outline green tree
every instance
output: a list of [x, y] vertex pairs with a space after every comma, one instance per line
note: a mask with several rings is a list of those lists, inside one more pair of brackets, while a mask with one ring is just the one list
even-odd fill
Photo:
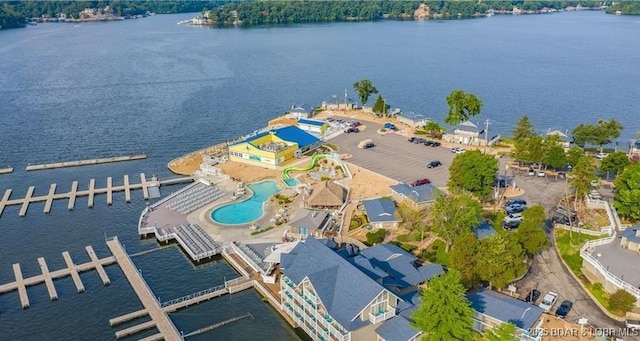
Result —
[[584, 152], [582, 148], [575, 146], [573, 146], [568, 150], [567, 155], [567, 160], [570, 165], [573, 166], [577, 165], [578, 162], [581, 157], [584, 156]]
[[476, 199], [465, 193], [449, 196], [443, 196], [437, 199], [432, 205], [429, 212], [429, 220], [427, 225], [432, 232], [445, 241], [447, 253], [451, 246], [464, 234], [470, 232], [472, 228], [478, 224], [482, 215], [482, 206]]
[[494, 327], [485, 332], [485, 336], [488, 341], [516, 341], [520, 339], [515, 336], [516, 328], [514, 324], [507, 322], [503, 322], [498, 327]]
[[512, 234], [495, 234], [480, 241], [477, 256], [477, 266], [476, 270], [479, 278], [489, 283], [490, 288], [494, 286], [501, 289], [523, 272], [525, 267], [523, 260], [524, 253], [520, 245]]
[[383, 99], [381, 95], [378, 95], [378, 96], [372, 108], [372, 110], [375, 114], [379, 116], [384, 113], [388, 112], [386, 103]]
[[610, 121], [601, 120], [600, 119], [596, 125], [590, 124], [581, 124], [575, 128], [572, 133], [575, 143], [583, 148], [586, 143], [590, 143], [594, 145], [599, 145], [601, 153], [604, 145], [612, 142], [612, 140], [619, 137], [623, 127], [621, 123], [614, 119], [608, 120]]
[[523, 115], [519, 120], [516, 125], [512, 134], [513, 141], [519, 141], [528, 139], [536, 135], [534, 127], [527, 115]]
[[476, 267], [477, 265], [476, 255], [479, 241], [474, 233], [469, 232], [460, 237], [455, 244], [449, 254], [450, 267], [459, 271], [461, 275], [461, 280], [464, 285], [469, 288], [474, 287], [477, 283]]
[[447, 184], [450, 191], [455, 192], [463, 190], [468, 191], [472, 193], [481, 200], [489, 200], [493, 191], [493, 187], [498, 169], [498, 160], [492, 155], [480, 153], [479, 149], [460, 154], [455, 157], [449, 169], [450, 177]]
[[440, 138], [445, 130], [438, 122], [433, 121], [429, 120], [424, 126], [424, 130], [427, 131], [432, 138]]
[[521, 246], [528, 255], [534, 255], [549, 247], [549, 242], [545, 232], [544, 232], [543, 227], [545, 223], [546, 216], [544, 206], [536, 205], [527, 209], [522, 213], [523, 219], [515, 234]]
[[445, 274], [435, 278], [428, 282], [427, 288], [421, 293], [421, 302], [417, 309], [412, 315], [414, 321], [413, 326], [425, 333], [425, 339], [436, 341], [465, 340], [470, 340], [473, 334], [472, 330], [474, 311], [465, 295], [465, 288], [460, 281], [461, 277], [459, 272], [455, 270], [451, 270]]
[[547, 165], [552, 168], [556, 169], [566, 167], [568, 163], [566, 154], [562, 146], [556, 144], [556, 145], [550, 147], [546, 151], [544, 156], [543, 163]]
[[446, 99], [448, 104], [448, 112], [444, 121], [452, 126], [468, 120], [472, 117], [480, 114], [483, 104], [482, 100], [478, 99], [474, 94], [465, 92], [457, 89], [452, 91]]
[[371, 81], [367, 79], [363, 79], [354, 83], [353, 86], [359, 97], [361, 101], [362, 105], [365, 105], [370, 95], [379, 93], [378, 91]]
[[628, 156], [626, 152], [615, 152], [610, 154], [602, 160], [599, 171], [602, 173], [614, 173], [617, 175], [626, 167], [631, 163]]
[[591, 181], [597, 180], [595, 164], [593, 158], [586, 156], [582, 156], [578, 161], [578, 163], [573, 167], [572, 172], [573, 177], [571, 178], [570, 182], [576, 192], [577, 198], [582, 198], [588, 194], [591, 188]]
[[397, 212], [402, 221], [404, 228], [410, 231], [413, 231], [425, 227], [425, 219], [427, 215], [426, 209], [422, 208], [415, 208], [409, 205], [405, 202], [403, 202], [398, 205]]
[[615, 180], [616, 191], [613, 204], [619, 214], [632, 220], [636, 221], [640, 220], [640, 162], [627, 166]]
[[611, 310], [618, 311], [624, 313], [630, 312], [636, 304], [636, 298], [631, 294], [627, 291], [622, 289], [619, 289], [613, 294], [609, 297], [609, 307]]

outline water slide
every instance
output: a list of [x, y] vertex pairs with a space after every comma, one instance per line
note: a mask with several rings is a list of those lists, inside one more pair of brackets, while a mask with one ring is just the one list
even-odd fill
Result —
[[316, 164], [317, 160], [322, 158], [326, 158], [328, 156], [325, 154], [316, 154], [314, 155], [313, 155], [310, 162], [307, 166], [299, 167], [288, 167], [283, 170], [283, 178], [285, 179], [289, 179], [290, 177], [288, 173], [291, 171], [307, 171], [313, 168]]

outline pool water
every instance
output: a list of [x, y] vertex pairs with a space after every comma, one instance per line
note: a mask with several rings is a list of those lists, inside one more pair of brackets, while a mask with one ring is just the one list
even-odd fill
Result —
[[250, 223], [262, 217], [263, 213], [263, 203], [269, 199], [273, 195], [281, 191], [275, 181], [265, 181], [259, 183], [251, 184], [247, 186], [253, 193], [251, 197], [241, 202], [228, 204], [215, 209], [211, 214], [212, 221], [222, 224], [232, 225], [237, 224], [245, 224]]
[[299, 184], [298, 180], [294, 178], [289, 178], [287, 179], [283, 179], [283, 180], [289, 187], [293, 187]]

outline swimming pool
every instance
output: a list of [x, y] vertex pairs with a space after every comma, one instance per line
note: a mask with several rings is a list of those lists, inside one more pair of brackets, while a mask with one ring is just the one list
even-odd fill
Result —
[[284, 181], [286, 185], [290, 187], [294, 187], [299, 184], [298, 180], [294, 178], [286, 178], [288, 179], [283, 179], [283, 183]]
[[211, 219], [215, 222], [222, 224], [230, 225], [245, 224], [250, 223], [262, 217], [263, 213], [263, 203], [273, 195], [280, 191], [275, 181], [264, 181], [259, 183], [249, 184], [247, 187], [254, 193], [251, 197], [241, 202], [228, 204], [215, 209], [211, 214]]

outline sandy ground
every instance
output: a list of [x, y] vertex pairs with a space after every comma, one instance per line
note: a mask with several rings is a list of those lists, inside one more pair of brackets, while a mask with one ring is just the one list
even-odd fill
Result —
[[216, 165], [216, 167], [220, 168], [224, 174], [231, 176], [233, 178], [238, 179], [246, 183], [254, 182], [266, 179], [282, 179], [281, 171], [250, 165], [232, 161], [228, 161], [223, 164]]
[[543, 315], [543, 323], [542, 327], [544, 331], [543, 341], [580, 341], [595, 340], [596, 332], [587, 328], [581, 328], [581, 326], [550, 315]]
[[388, 178], [353, 164], [346, 162], [353, 177], [351, 180], [343, 182], [343, 183], [351, 188], [351, 200], [358, 200], [380, 196], [387, 196], [391, 194], [390, 186], [398, 183], [398, 181]]
[[181, 175], [189, 176], [193, 174], [199, 167], [202, 161], [202, 154], [197, 152], [192, 154], [186, 155], [175, 159], [170, 162], [168, 166], [171, 171], [176, 174]]

